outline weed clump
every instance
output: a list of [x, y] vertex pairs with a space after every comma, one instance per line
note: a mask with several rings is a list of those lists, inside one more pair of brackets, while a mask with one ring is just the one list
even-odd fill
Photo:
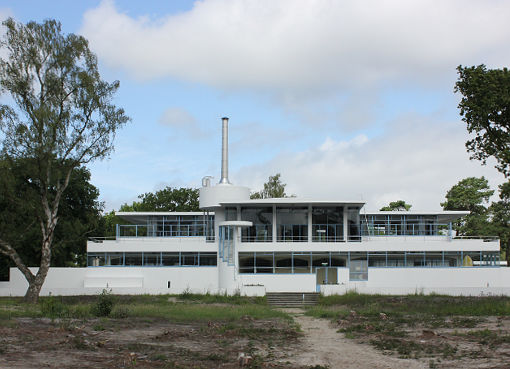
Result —
[[94, 316], [101, 317], [105, 317], [109, 316], [115, 304], [114, 297], [109, 290], [103, 289], [102, 293], [98, 297], [97, 301], [92, 307], [91, 311]]
[[49, 296], [41, 301], [40, 306], [41, 312], [43, 316], [48, 317], [52, 319], [65, 317], [68, 312], [68, 307], [64, 303], [53, 296]]

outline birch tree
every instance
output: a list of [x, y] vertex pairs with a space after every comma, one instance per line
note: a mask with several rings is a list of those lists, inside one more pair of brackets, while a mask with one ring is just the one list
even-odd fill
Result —
[[26, 202], [32, 202], [33, 219], [39, 226], [41, 234], [41, 258], [37, 272], [32, 272], [19, 255], [14, 244], [0, 233], [0, 252], [10, 258], [25, 276], [29, 285], [25, 297], [28, 302], [36, 302], [50, 267], [52, 245], [59, 214], [59, 207], [74, 168], [108, 156], [113, 151], [113, 141], [116, 131], [130, 120], [122, 109], [111, 103], [119, 85], [118, 81], [111, 83], [102, 80], [98, 71], [96, 56], [92, 53], [85, 38], [72, 34], [62, 35], [60, 22], [48, 20], [41, 24], [30, 22], [25, 25], [10, 18], [4, 22], [5, 36], [0, 45], [5, 56], [0, 61], [0, 89], [3, 94], [9, 96], [12, 103], [0, 105], [0, 135], [2, 154], [11, 159], [29, 159], [35, 163], [31, 179], [34, 190], [33, 196], [27, 196]]

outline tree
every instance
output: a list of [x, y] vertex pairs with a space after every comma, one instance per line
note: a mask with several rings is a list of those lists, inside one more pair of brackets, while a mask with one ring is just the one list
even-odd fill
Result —
[[454, 228], [460, 235], [473, 236], [479, 236], [490, 235], [490, 228], [489, 213], [487, 208], [484, 204], [488, 203], [490, 198], [493, 194], [495, 190], [491, 190], [486, 179], [483, 176], [479, 178], [469, 177], [460, 181], [449, 190], [446, 195], [446, 201], [440, 204], [444, 210], [467, 211], [471, 213], [454, 224]]
[[264, 189], [258, 192], [253, 193], [249, 196], [252, 199], [279, 198], [288, 197], [285, 192], [286, 184], [282, 183], [280, 178], [282, 174], [278, 173], [268, 178], [268, 182], [264, 184]]
[[134, 201], [131, 205], [125, 204], [122, 205], [119, 211], [123, 211], [127, 212], [132, 211], [166, 211], [175, 212], [200, 211], [199, 204], [199, 190], [191, 188], [174, 188], [167, 186], [167, 187], [154, 193], [149, 192], [139, 195], [138, 198], [142, 200], [140, 202]]
[[510, 268], [510, 182], [506, 182], [500, 186], [500, 201], [492, 203], [489, 208], [489, 213], [492, 220], [491, 223], [491, 229], [492, 233], [500, 238], [501, 248], [505, 253], [507, 264]]
[[449, 190], [446, 195], [446, 201], [440, 204], [444, 210], [466, 210], [476, 214], [484, 212], [486, 208], [483, 204], [489, 202], [490, 197], [494, 194], [494, 190], [490, 189], [487, 179], [483, 176], [479, 178], [475, 177], [469, 177], [460, 181]]
[[52, 250], [56, 227], [59, 219], [59, 208], [75, 168], [109, 155], [113, 149], [113, 139], [117, 130], [130, 120], [123, 111], [111, 102], [120, 82], [109, 83], [101, 80], [97, 66], [97, 58], [90, 50], [86, 39], [75, 34], [62, 35], [60, 22], [48, 20], [41, 24], [30, 22], [24, 25], [9, 18], [3, 24], [6, 28], [5, 40], [1, 43], [6, 58], [0, 60], [0, 89], [12, 97], [15, 106], [0, 105], [0, 127], [3, 133], [2, 151], [9, 160], [29, 159], [33, 164], [30, 196], [26, 198], [26, 207], [32, 211], [30, 219], [24, 219], [28, 226], [32, 221], [37, 223], [41, 233], [41, 257], [37, 274], [32, 273], [17, 251], [16, 245], [9, 242], [4, 234], [0, 234], [0, 252], [10, 258], [25, 276], [29, 284], [25, 299], [30, 302], [36, 302], [51, 264]]
[[380, 211], [409, 211], [412, 206], [413, 205], [408, 204], [403, 200], [396, 200], [398, 201], [390, 202], [388, 206], [385, 206], [380, 209]]
[[[34, 211], [33, 202], [25, 200], [36, 195], [35, 191], [33, 173], [34, 164], [28, 159], [18, 159], [12, 162], [5, 159], [0, 162], [0, 233], [5, 241], [14, 247], [26, 265], [38, 265], [41, 257], [41, 234], [39, 225], [33, 221], [32, 215]], [[90, 183], [90, 173], [84, 166], [73, 170], [68, 187], [63, 195], [59, 210], [60, 219], [56, 226], [52, 249], [51, 266], [86, 266], [86, 239], [90, 234], [100, 231], [102, 203], [98, 202], [99, 190]], [[0, 255], [0, 279], [7, 279], [9, 267], [15, 266], [9, 258]]]
[[510, 72], [507, 68], [488, 70], [484, 64], [478, 66], [466, 67], [459, 65], [457, 69], [459, 77], [454, 89], [455, 92], [460, 92], [463, 96], [458, 106], [463, 120], [467, 125], [468, 132], [476, 134], [474, 138], [466, 142], [466, 149], [472, 153], [471, 159], [481, 160], [484, 165], [489, 157], [494, 157], [497, 162], [496, 168], [507, 177], [510, 176]]

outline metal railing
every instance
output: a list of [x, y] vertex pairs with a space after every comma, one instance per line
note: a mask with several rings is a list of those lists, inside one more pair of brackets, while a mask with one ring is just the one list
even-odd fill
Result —
[[451, 234], [451, 228], [449, 224], [429, 223], [408, 223], [404, 224], [400, 223], [399, 224], [383, 223], [367, 223], [362, 220], [361, 227], [361, 235], [364, 236], [442, 236], [446, 236]]

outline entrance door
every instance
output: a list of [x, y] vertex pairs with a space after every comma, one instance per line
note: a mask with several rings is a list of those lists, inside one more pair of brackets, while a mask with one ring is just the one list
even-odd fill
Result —
[[315, 291], [320, 292], [320, 286], [322, 285], [333, 284], [337, 284], [338, 282], [338, 273], [337, 268], [328, 267], [325, 267], [321, 268], [317, 268], [315, 269], [316, 273], [316, 283], [317, 287]]

